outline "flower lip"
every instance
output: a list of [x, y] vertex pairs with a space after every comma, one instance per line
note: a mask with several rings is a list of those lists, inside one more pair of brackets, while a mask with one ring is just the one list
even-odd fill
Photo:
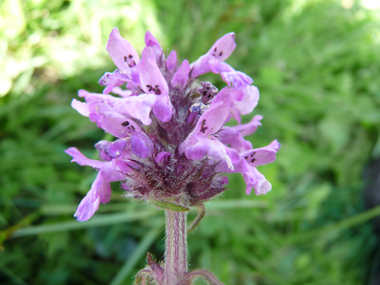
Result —
[[137, 65], [140, 61], [139, 55], [130, 43], [123, 38], [121, 36], [118, 29], [114, 28], [109, 35], [109, 39], [107, 45], [107, 50], [115, 64], [121, 72], [128, 74], [131, 68]]
[[220, 60], [221, 61], [225, 61], [232, 53], [236, 47], [235, 38], [235, 33], [232, 32], [225, 35], [216, 41], [210, 49], [207, 54], [212, 56]]
[[137, 68], [139, 72], [140, 76], [141, 86], [145, 93], [152, 93], [158, 95], [164, 94], [164, 95], [168, 96], [169, 87], [166, 81], [158, 67], [154, 59], [153, 51], [148, 47], [144, 48], [141, 61]]

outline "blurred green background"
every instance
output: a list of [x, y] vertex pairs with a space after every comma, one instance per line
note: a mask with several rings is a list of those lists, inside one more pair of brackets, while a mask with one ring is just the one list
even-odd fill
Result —
[[[229, 189], [223, 196], [207, 203], [207, 214], [199, 227], [188, 239], [191, 268], [209, 269], [226, 284], [380, 284], [373, 280], [379, 267], [380, 253], [371, 220], [380, 214], [380, 208], [366, 209], [363, 199], [363, 189], [372, 182], [362, 178], [366, 164], [380, 157], [380, 9], [368, 9], [379, 1], [233, 0], [208, 1], [120, 0], [1, 0], [0, 5], [0, 242], [0, 284], [131, 284], [135, 273], [145, 265], [145, 257], [148, 250], [160, 259], [163, 253], [163, 213], [143, 203], [127, 201], [115, 182], [111, 203], [102, 206], [90, 221], [83, 223], [77, 222], [72, 215], [94, 179], [97, 171], [70, 163], [70, 158], [63, 150], [74, 145], [91, 157], [98, 157], [92, 145], [101, 139], [113, 139], [70, 107], [71, 99], [77, 97], [78, 88], [100, 93], [103, 88], [96, 83], [105, 71], [113, 71], [115, 67], [105, 50], [108, 35], [113, 27], [118, 27], [122, 34], [138, 51], [142, 51], [144, 33], [148, 29], [158, 38], [165, 50], [175, 49], [180, 58], [192, 61], [207, 51], [217, 38], [230, 31], [236, 32], [237, 48], [227, 63], [251, 76], [260, 90], [260, 102], [254, 113], [244, 118], [247, 122], [254, 114], [263, 114], [263, 125], [250, 139], [254, 147], [262, 147], [277, 138], [282, 144], [277, 162], [258, 168], [274, 186], [266, 196], [245, 195], [245, 185], [240, 175], [231, 175]], [[219, 87], [225, 86], [218, 76], [206, 75], [202, 80], [212, 80]], [[380, 168], [374, 168], [371, 173], [380, 173]], [[189, 219], [195, 218], [195, 212], [191, 212]], [[374, 206], [379, 201], [370, 198]]]

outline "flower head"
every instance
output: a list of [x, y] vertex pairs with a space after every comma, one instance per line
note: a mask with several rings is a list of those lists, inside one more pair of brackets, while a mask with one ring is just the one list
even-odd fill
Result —
[[[114, 142], [100, 141], [95, 146], [99, 153], [100, 160], [88, 159], [75, 148], [70, 148], [65, 151], [73, 157], [72, 161], [95, 168], [98, 174], [85, 198], [81, 202], [75, 214], [78, 220], [86, 222], [95, 212], [101, 203], [109, 203], [111, 191], [110, 183], [119, 180], [127, 196], [152, 202], [156, 206], [180, 209], [186, 209], [207, 200], [224, 191], [228, 180], [221, 173], [241, 172], [247, 185], [246, 192], [250, 194], [252, 187], [257, 195], [264, 194], [271, 190], [271, 185], [257, 169], [258, 166], [274, 161], [280, 145], [276, 140], [267, 146], [254, 149], [249, 141], [245, 140], [244, 136], [252, 134], [261, 123], [262, 116], [256, 115], [248, 124], [241, 124], [241, 116], [250, 113], [258, 103], [259, 93], [250, 77], [228, 65], [225, 61], [232, 53], [236, 46], [234, 33], [227, 34], [215, 42], [208, 52], [191, 64], [186, 60], [178, 62], [176, 52], [172, 51], [166, 56], [156, 38], [148, 31], [145, 36], [146, 46], [142, 52], [141, 57], [129, 42], [122, 38], [118, 30], [114, 28], [109, 37], [107, 49], [117, 68], [114, 72], [108, 72], [100, 79], [99, 84], [106, 87], [101, 95], [80, 90], [78, 94], [85, 102], [74, 99], [71, 105], [81, 114], [87, 117], [105, 131], [117, 138]], [[209, 82], [199, 82], [198, 77], [207, 72], [217, 73], [229, 85], [219, 90]], [[224, 126], [233, 117], [239, 124], [231, 127]], [[110, 91], [118, 96], [109, 95]]]

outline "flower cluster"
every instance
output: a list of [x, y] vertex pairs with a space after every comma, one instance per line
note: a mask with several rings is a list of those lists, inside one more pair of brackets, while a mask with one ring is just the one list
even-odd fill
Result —
[[[113, 73], [106, 72], [98, 83], [105, 87], [103, 94], [90, 93], [81, 89], [78, 93], [79, 97], [84, 97], [85, 103], [74, 99], [71, 104], [81, 115], [86, 116], [100, 128], [116, 137], [115, 142], [101, 141], [94, 146], [99, 152], [100, 161], [87, 158], [76, 148], [70, 148], [65, 151], [79, 164], [90, 166], [98, 170], [98, 174], [85, 198], [81, 202], [75, 214], [79, 221], [87, 221], [95, 212], [101, 203], [109, 203], [111, 192], [110, 182], [120, 181], [128, 196], [149, 201], [157, 206], [187, 209], [191, 206], [199, 204], [224, 191], [228, 180], [221, 173], [241, 172], [247, 185], [246, 193], [250, 194], [252, 187], [257, 195], [264, 194], [271, 190], [271, 185], [256, 167], [274, 161], [280, 144], [275, 140], [267, 146], [255, 149], [244, 137], [253, 133], [261, 123], [262, 116], [256, 115], [248, 124], [241, 124], [241, 116], [250, 113], [258, 103], [259, 95], [258, 89], [252, 85], [253, 80], [245, 74], [234, 69], [225, 62], [235, 48], [234, 33], [228, 33], [214, 43], [208, 52], [191, 64], [186, 60], [179, 62], [175, 50], [166, 56], [156, 38], [148, 31], [145, 36], [146, 46], [140, 56], [129, 42], [120, 36], [118, 29], [114, 28], [109, 36], [107, 50], [117, 68]], [[197, 77], [209, 72], [219, 74], [227, 86], [219, 90], [209, 82], [198, 82]], [[230, 128], [224, 125], [233, 117], [239, 124]], [[118, 96], [109, 95], [110, 91]]]

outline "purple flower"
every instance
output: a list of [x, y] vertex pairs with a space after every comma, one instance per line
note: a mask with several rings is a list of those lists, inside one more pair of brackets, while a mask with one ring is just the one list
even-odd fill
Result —
[[[228, 180], [222, 173], [241, 173], [247, 185], [246, 191], [249, 195], [253, 187], [257, 195], [265, 194], [271, 189], [271, 185], [257, 169], [257, 167], [274, 161], [280, 146], [276, 139], [266, 147], [252, 149], [252, 143], [243, 138], [255, 132], [261, 122], [262, 116], [256, 114], [248, 124], [241, 124], [241, 116], [249, 114], [257, 105], [259, 98], [258, 88], [251, 85], [252, 79], [243, 73], [235, 70], [224, 61], [231, 55], [236, 46], [233, 33], [227, 34], [215, 42], [209, 51], [192, 64], [186, 60], [178, 62], [176, 51], [172, 51], [166, 56], [156, 38], [148, 31], [145, 36], [146, 47], [143, 49], [141, 57], [129, 42], [122, 38], [118, 30], [113, 28], [106, 48], [117, 68], [112, 74], [108, 72], [99, 80], [99, 85], [106, 86], [102, 95], [81, 90], [77, 93], [85, 102], [74, 99], [71, 105], [81, 114], [87, 117], [100, 128], [117, 138], [114, 142], [100, 141], [95, 146], [99, 153], [100, 160], [88, 159], [75, 148], [70, 148], [66, 151], [78, 164], [91, 166], [97, 170], [98, 174], [89, 191], [80, 203], [75, 215], [79, 221], [87, 221], [98, 208], [100, 203], [107, 203], [110, 199], [111, 190], [110, 183], [114, 181], [121, 181], [127, 196], [152, 202], [156, 207], [185, 210], [225, 191]], [[219, 73], [228, 86], [219, 90], [209, 82], [197, 82], [197, 78], [207, 72]], [[232, 117], [239, 123], [234, 126], [224, 126]], [[118, 96], [109, 95], [110, 91]]]
[[113, 61], [118, 69], [111, 73], [107, 73], [99, 80], [99, 84], [103, 86], [107, 86], [104, 91], [105, 95], [111, 92], [114, 87], [122, 85], [127, 82], [134, 82], [138, 83], [138, 76], [136, 70], [136, 66], [140, 61], [139, 55], [130, 43], [121, 37], [119, 32], [117, 28], [114, 28], [110, 34], [107, 46], [107, 50]]
[[216, 73], [221, 75], [223, 81], [227, 83], [229, 87], [234, 86], [232, 87], [236, 89], [240, 89], [250, 85], [253, 81], [250, 77], [243, 73], [238, 71], [234, 70], [231, 66], [224, 62], [232, 53], [236, 46], [235, 41], [235, 33], [230, 33], [225, 35], [221, 38], [217, 40], [207, 53], [199, 58], [196, 62], [192, 63], [191, 67], [192, 67], [191, 77], [196, 78], [203, 74], [210, 72]]
[[111, 159], [111, 161], [100, 161], [89, 159], [82, 154], [78, 149], [72, 147], [65, 151], [74, 158], [71, 161], [76, 162], [80, 165], [85, 166], [85, 165], [90, 166], [98, 170], [98, 174], [92, 185], [90, 190], [80, 203], [74, 216], [80, 221], [85, 221], [92, 217], [92, 216], [99, 207], [100, 202], [104, 204], [110, 202], [111, 192], [110, 182], [123, 180], [127, 178], [127, 173], [123, 173], [126, 169], [123, 167], [119, 167], [121, 163], [118, 159]]
[[248, 196], [251, 192], [253, 186], [254, 187], [256, 195], [260, 195], [265, 194], [271, 190], [271, 184], [265, 178], [255, 167], [273, 162], [276, 158], [276, 154], [280, 147], [279, 141], [275, 140], [272, 143], [265, 147], [256, 149], [251, 149], [243, 151], [239, 154], [240, 158], [239, 162], [235, 164], [232, 170], [226, 163], [222, 162], [217, 166], [217, 170], [221, 172], [238, 172], [242, 173], [244, 179], [247, 185], [246, 192]]
[[231, 106], [231, 97], [227, 87], [221, 90], [205, 112], [200, 117], [193, 131], [188, 136], [184, 142], [180, 145], [179, 150], [180, 154], [184, 153], [187, 158], [195, 160], [202, 159], [205, 155], [216, 162], [225, 160], [230, 169], [233, 169], [233, 163], [239, 161], [239, 156], [237, 151], [228, 147], [215, 137], [215, 134], [222, 128], [228, 117]]

